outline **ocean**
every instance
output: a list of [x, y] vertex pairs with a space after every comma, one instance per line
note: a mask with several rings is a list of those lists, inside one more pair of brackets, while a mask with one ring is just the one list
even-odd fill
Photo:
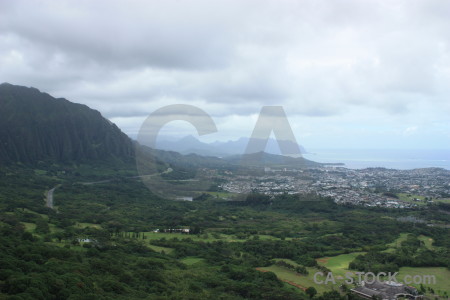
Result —
[[431, 150], [417, 149], [413, 150], [395, 149], [374, 149], [370, 150], [364, 149], [308, 149], [309, 153], [302, 156], [305, 158], [316, 162], [329, 163], [345, 163], [344, 167], [354, 169], [359, 169], [371, 167], [381, 167], [393, 169], [409, 169], [435, 167], [442, 168], [450, 170], [450, 149], [446, 150]]

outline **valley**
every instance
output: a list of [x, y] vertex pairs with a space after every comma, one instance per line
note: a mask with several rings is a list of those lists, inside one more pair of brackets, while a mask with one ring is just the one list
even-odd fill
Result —
[[[135, 143], [98, 113], [86, 107], [55, 99], [34, 89], [8, 85], [0, 85], [2, 123], [0, 151], [0, 299], [269, 299], [307, 299], [328, 300], [361, 299], [355, 291], [362, 283], [320, 284], [314, 280], [316, 272], [341, 276], [347, 272], [398, 272], [401, 276], [435, 275], [436, 283], [414, 284], [407, 288], [418, 297], [445, 299], [449, 296], [450, 238], [449, 170], [436, 168], [404, 170], [377, 168], [354, 170], [337, 165], [326, 165], [303, 159], [260, 153], [220, 158], [152, 149]], [[28, 128], [26, 139], [15, 133], [19, 123]]]

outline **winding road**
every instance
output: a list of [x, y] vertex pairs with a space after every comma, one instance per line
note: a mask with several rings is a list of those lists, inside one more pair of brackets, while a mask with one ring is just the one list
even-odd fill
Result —
[[52, 209], [54, 208], [53, 203], [53, 197], [54, 191], [61, 185], [58, 185], [53, 188], [47, 191], [46, 196], [46, 205], [47, 207]]
[[[54, 192], [57, 188], [61, 186], [61, 184], [58, 184], [58, 185], [54, 187], [46, 192], [46, 206], [49, 208], [54, 209]], [[172, 168], [168, 168], [168, 169], [160, 173], [158, 173], [147, 175], [134, 176], [130, 177], [125, 177], [128, 178], [140, 178], [153, 177], [158, 175], [165, 174], [172, 172], [173, 170]], [[104, 183], [112, 181], [112, 179], [108, 180], [105, 180], [93, 182], [83, 182], [80, 184], [87, 185], [96, 184], [100, 183]]]

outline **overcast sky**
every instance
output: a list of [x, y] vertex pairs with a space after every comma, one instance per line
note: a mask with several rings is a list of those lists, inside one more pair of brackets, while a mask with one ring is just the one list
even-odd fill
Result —
[[[226, 140], [250, 136], [261, 107], [265, 105], [283, 105], [298, 142], [308, 148], [450, 148], [450, 0], [363, 1], [359, 0], [263, 1], [210, 1], [110, 1], [35, 1], [0, 0], [0, 82], [36, 87], [56, 97], [64, 97], [74, 102], [86, 104], [98, 110], [130, 136], [135, 137], [145, 117], [157, 109], [169, 104], [190, 104], [198, 106], [211, 115], [217, 125], [218, 133], [200, 137], [203, 141]], [[192, 126], [173, 121], [162, 133], [197, 134]]]

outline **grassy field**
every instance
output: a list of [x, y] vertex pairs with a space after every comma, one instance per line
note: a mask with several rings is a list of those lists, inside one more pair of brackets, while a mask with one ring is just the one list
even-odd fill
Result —
[[101, 225], [92, 223], [76, 223], [74, 227], [82, 229], [91, 227], [89, 228], [101, 229]]
[[[165, 238], [166, 239], [175, 239], [173, 238], [182, 239], [191, 239], [195, 241], [198, 241], [211, 242], [213, 241], [220, 240], [215, 238], [210, 234], [205, 234], [197, 235], [193, 234], [171, 233], [167, 233], [157, 232], [159, 233], [151, 232], [144, 232], [145, 239], [150, 240], [157, 240]], [[224, 235], [220, 235], [221, 237]]]
[[440, 198], [438, 199], [434, 199], [432, 200], [436, 202], [449, 203], [450, 205], [450, 198]]
[[389, 249], [382, 251], [385, 252], [394, 252], [396, 248], [400, 247], [401, 242], [405, 241], [407, 239], [408, 233], [401, 233], [399, 237], [393, 242], [386, 245], [388, 248]]
[[36, 224], [32, 223], [22, 222], [23, 226], [24, 224], [25, 230], [26, 231], [32, 233], [33, 233], [36, 227]]
[[150, 248], [155, 251], [160, 253], [165, 252], [163, 253], [169, 254], [175, 250], [172, 248], [163, 247], [154, 245], [151, 245], [150, 243], [149, 248]]
[[[405, 241], [407, 238], [408, 234], [406, 233], [401, 233], [399, 237], [393, 242], [389, 244], [387, 244], [388, 248], [389, 249], [382, 251], [385, 252], [394, 252], [396, 248], [400, 247], [401, 242]], [[426, 247], [431, 250], [435, 249], [436, 248], [432, 245], [434, 241], [429, 237], [422, 235], [421, 235], [417, 238], [420, 240], [424, 242], [425, 247]]]
[[[189, 238], [195, 241], [211, 242], [215, 241], [219, 241], [219, 240], [227, 242], [242, 242], [247, 240], [245, 239], [240, 239], [235, 236], [231, 235], [222, 234], [214, 233], [215, 234], [208, 233], [198, 234], [200, 235], [194, 234], [170, 233], [165, 233], [157, 232], [159, 233], [151, 232], [144, 232], [143, 234], [147, 240], [158, 240], [163, 238], [168, 239], [178, 238], [179, 239], [185, 239]], [[256, 235], [254, 236], [250, 236], [250, 240], [251, 239], [257, 236], [261, 240], [280, 240], [279, 238], [268, 235]], [[286, 238], [287, 241], [291, 238]]]
[[[329, 291], [333, 289], [338, 289], [338, 286], [331, 285], [317, 284], [314, 281], [314, 274], [319, 271], [314, 268], [307, 268], [309, 273], [307, 276], [298, 274], [297, 273], [286, 268], [281, 267], [279, 266], [273, 265], [269, 267], [262, 267], [257, 270], [264, 271], [270, 271], [276, 274], [279, 279], [283, 281], [287, 282], [291, 284], [293, 283], [300, 288], [305, 289], [311, 286], [315, 287], [318, 293], [322, 293], [326, 291]], [[287, 260], [290, 263], [295, 264], [294, 262]]]
[[344, 276], [346, 272], [350, 271], [348, 268], [350, 262], [354, 260], [358, 255], [363, 254], [365, 253], [363, 252], [353, 252], [355, 253], [344, 254], [332, 257], [325, 257], [317, 259], [318, 264], [319, 264], [326, 267], [332, 271], [333, 275], [337, 275]]
[[[444, 267], [401, 267], [397, 279], [399, 281], [403, 281], [405, 275], [411, 275], [409, 276], [419, 275], [423, 276], [424, 275], [434, 275], [436, 279], [436, 284], [424, 284], [425, 287], [431, 287], [437, 293], [441, 295], [445, 292], [450, 296], [450, 286], [449, 281], [450, 275], [450, 271]], [[421, 285], [411, 284], [413, 286], [418, 287]]]
[[187, 257], [180, 260], [180, 261], [185, 264], [188, 265], [193, 265], [204, 261], [204, 259], [203, 258], [191, 257]]
[[[425, 197], [423, 196], [416, 195], [412, 194], [399, 193], [397, 195], [401, 201], [409, 202], [414, 203], [420, 205], [426, 205], [426, 202], [424, 201]], [[422, 201], [417, 201], [413, 200], [416, 198], [416, 199], [420, 199]]]
[[423, 242], [424, 242], [425, 247], [431, 250], [434, 250], [435, 247], [432, 245], [434, 241], [432, 238], [422, 235], [421, 235], [417, 238], [420, 240]]

